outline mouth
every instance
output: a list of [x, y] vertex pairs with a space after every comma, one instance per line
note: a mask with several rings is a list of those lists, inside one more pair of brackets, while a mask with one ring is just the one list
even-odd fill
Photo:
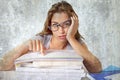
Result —
[[66, 39], [66, 35], [62, 35], [58, 37], [61, 39]]

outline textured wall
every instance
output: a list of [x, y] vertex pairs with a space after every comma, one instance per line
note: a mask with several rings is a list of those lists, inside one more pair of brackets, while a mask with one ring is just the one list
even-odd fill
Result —
[[[79, 30], [84, 37], [85, 39], [85, 41], [92, 53], [94, 54], [102, 61], [103, 67], [104, 68], [110, 65], [115, 65], [120, 67], [120, 62], [119, 64], [120, 58], [120, 53], [119, 55], [120, 49], [120, 9], [119, 4], [120, 6], [120, 1], [118, 0], [76, 0], [78, 1], [70, 0], [66, 0], [69, 2], [73, 5], [73, 7], [77, 13], [79, 17], [80, 25]], [[47, 13], [48, 10], [53, 3], [57, 1], [57, 0], [0, 0], [0, 55], [2, 55], [6, 52], [13, 48], [17, 45], [21, 43], [42, 30], [43, 26]]]

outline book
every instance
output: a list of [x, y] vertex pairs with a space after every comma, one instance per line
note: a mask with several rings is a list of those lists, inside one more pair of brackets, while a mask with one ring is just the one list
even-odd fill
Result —
[[72, 67], [70, 66], [74, 67], [77, 66], [75, 67], [80, 66], [84, 64], [82, 64], [83, 58], [77, 54], [72, 50], [53, 50], [55, 51], [51, 50], [47, 50], [49, 51], [46, 51], [46, 55], [42, 56], [44, 55], [40, 54], [40, 52], [30, 52], [22, 56], [15, 60], [15, 66], [18, 67], [40, 67], [38, 68], [43, 67], [41, 68], [46, 67], [55, 67], [53, 68], [58, 67], [63, 67], [67, 66]]
[[[83, 63], [83, 58], [74, 51], [72, 50], [47, 50], [45, 55], [43, 55], [39, 52], [29, 52], [26, 54], [20, 57], [15, 60], [15, 67], [17, 72], [21, 72], [22, 71], [26, 72], [30, 72], [42, 74], [43, 73], [48, 74], [52, 76], [54, 75], [52, 74], [54, 74], [56, 78], [65, 75], [68, 77], [71, 77], [72, 73], [73, 74], [77, 76], [76, 78], [80, 77], [79, 78], [79, 80], [85, 79], [82, 78], [88, 78], [86, 79], [85, 80], [95, 80], [93, 79], [92, 79], [88, 72]], [[59, 76], [56, 76], [57, 75]]]

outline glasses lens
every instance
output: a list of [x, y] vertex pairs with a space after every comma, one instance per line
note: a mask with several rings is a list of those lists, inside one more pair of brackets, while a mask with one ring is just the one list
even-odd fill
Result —
[[63, 27], [65, 28], [70, 26], [71, 24], [70, 20], [67, 20], [67, 21], [63, 23]]
[[58, 24], [52, 24], [51, 26], [51, 30], [54, 31], [58, 30]]
[[68, 20], [64, 22], [59, 24], [55, 23], [51, 25], [51, 30], [53, 31], [57, 31], [59, 27], [66, 28], [70, 26], [71, 24], [71, 20]]

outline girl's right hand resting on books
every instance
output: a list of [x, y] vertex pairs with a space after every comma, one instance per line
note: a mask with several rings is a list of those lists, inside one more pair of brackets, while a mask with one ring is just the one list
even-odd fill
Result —
[[42, 52], [40, 53], [44, 55], [44, 52], [46, 48], [44, 46], [42, 42], [43, 41], [37, 40], [29, 40], [29, 50], [35, 52]]

